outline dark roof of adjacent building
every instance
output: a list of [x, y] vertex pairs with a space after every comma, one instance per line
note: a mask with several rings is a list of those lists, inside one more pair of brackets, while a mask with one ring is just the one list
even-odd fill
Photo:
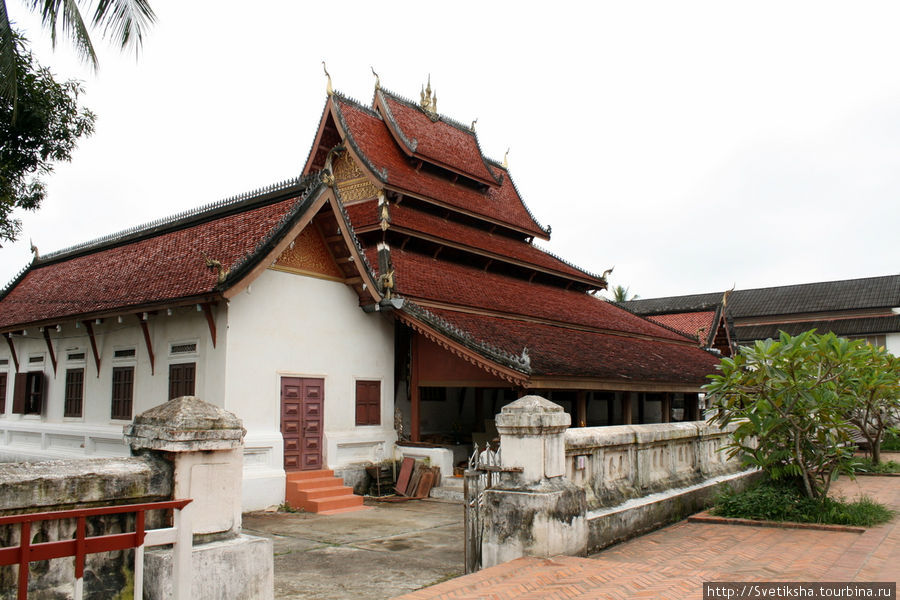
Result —
[[780, 331], [795, 335], [815, 328], [819, 333], [831, 332], [841, 336], [867, 336], [881, 335], [900, 331], [900, 314], [894, 316], [804, 321], [744, 326], [739, 326], [734, 328], [737, 343], [743, 344], [760, 339], [777, 338]]
[[[734, 318], [769, 316], [802, 313], [861, 310], [880, 308], [892, 308], [900, 306], [900, 275], [885, 276], [744, 290], [735, 290], [729, 295], [727, 303], [729, 315]], [[637, 314], [649, 315], [706, 310], [722, 301], [723, 292], [635, 300], [625, 303], [626, 308]]]

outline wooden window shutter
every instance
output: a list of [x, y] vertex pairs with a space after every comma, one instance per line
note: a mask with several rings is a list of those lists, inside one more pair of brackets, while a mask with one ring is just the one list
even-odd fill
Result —
[[6, 410], [7, 386], [8, 379], [7, 373], [0, 373], [0, 415], [5, 414]]
[[26, 373], [16, 373], [14, 379], [13, 408], [12, 412], [18, 414], [24, 414], [25, 410], [25, 404], [27, 392], [28, 374]]
[[380, 381], [356, 381], [356, 425], [380, 425], [381, 421], [380, 416]]

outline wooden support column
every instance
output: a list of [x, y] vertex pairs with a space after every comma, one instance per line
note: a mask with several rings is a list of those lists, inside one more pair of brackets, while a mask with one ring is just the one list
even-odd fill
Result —
[[684, 401], [687, 418], [686, 420], [695, 421], [700, 419], [699, 412], [699, 394], [695, 393], [684, 393]]
[[638, 392], [638, 424], [642, 424], [646, 422], [645, 419], [646, 392]]
[[92, 323], [89, 321], [83, 321], [89, 336], [89, 339], [97, 370], [97, 377], [100, 378], [100, 372], [101, 362], [98, 351]]
[[632, 424], [632, 413], [631, 392], [623, 392], [622, 407], [623, 424], [628, 425]]
[[586, 427], [587, 408], [587, 394], [585, 391], [581, 390], [576, 393], [576, 419], [577, 427]]
[[672, 405], [671, 398], [671, 393], [667, 392], [663, 394], [661, 406], [662, 412], [662, 422], [667, 423], [671, 422]]
[[141, 313], [135, 316], [137, 316], [142, 330], [145, 343], [149, 356], [151, 367], [151, 375], [155, 375], [155, 358], [153, 350], [152, 343], [148, 328], [148, 324]]
[[414, 333], [411, 342], [411, 364], [410, 387], [409, 391], [410, 395], [411, 409], [411, 429], [410, 436], [412, 442], [420, 442], [420, 404], [419, 381], [419, 369], [418, 342], [419, 334]]
[[57, 372], [57, 361], [50, 337], [48, 326], [43, 328], [43, 336], [47, 347], [54, 373], [55, 376]]
[[604, 394], [606, 398], [607, 418], [606, 425], [613, 425], [615, 422], [615, 392], [607, 392]]
[[10, 333], [3, 333], [4, 336], [10, 349], [11, 354], [13, 362], [15, 368], [15, 372], [19, 372], [19, 364], [14, 344], [13, 344]]
[[485, 427], [484, 410], [484, 388], [475, 387], [475, 416], [476, 426], [475, 431], [479, 432], [483, 432]]
[[212, 307], [211, 303], [203, 303], [202, 305], [203, 311], [206, 317], [211, 336], [212, 343], [214, 349], [216, 346], [216, 327], [213, 314], [212, 316]]

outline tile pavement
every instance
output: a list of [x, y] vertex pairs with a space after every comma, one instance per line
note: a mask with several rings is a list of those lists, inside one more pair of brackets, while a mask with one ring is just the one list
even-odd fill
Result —
[[[897, 581], [900, 577], [900, 516], [896, 516], [890, 523], [869, 529], [863, 533], [754, 527], [747, 526], [681, 522], [605, 550], [590, 557], [523, 558], [398, 597], [394, 600], [519, 599], [685, 599], [702, 597], [702, 583], [706, 581]], [[859, 477], [855, 482], [844, 478], [835, 483], [833, 494], [851, 498], [863, 494], [872, 496], [900, 512], [900, 478], [878, 477]]]

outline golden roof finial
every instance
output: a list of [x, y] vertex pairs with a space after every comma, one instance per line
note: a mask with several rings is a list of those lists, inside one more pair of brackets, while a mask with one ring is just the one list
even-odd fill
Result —
[[420, 106], [429, 116], [433, 116], [437, 114], [436, 105], [437, 97], [435, 92], [433, 95], [430, 80], [430, 73], [427, 82], [427, 86], [422, 88], [420, 95]]
[[502, 167], [507, 170], [509, 166], [508, 161], [508, 156], [510, 149], [511, 148], [508, 148], [504, 156], [504, 161], [503, 159]]
[[326, 92], [328, 96], [332, 96], [333, 94], [332, 82], [331, 77], [327, 69], [325, 61], [323, 59], [322, 63], [325, 74], [327, 78], [327, 83]]
[[375, 73], [374, 67], [370, 66], [370, 68], [372, 72], [375, 77], [375, 87], [376, 91], [381, 89], [380, 82], [380, 78], [376, 71]]

